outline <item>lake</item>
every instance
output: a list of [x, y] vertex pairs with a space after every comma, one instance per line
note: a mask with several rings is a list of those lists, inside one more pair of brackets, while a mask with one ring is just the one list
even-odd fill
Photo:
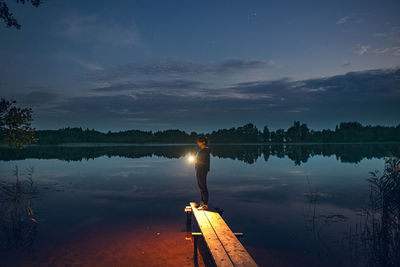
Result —
[[[38, 265], [103, 266], [193, 266], [193, 242], [186, 233], [186, 220], [184, 209], [189, 202], [201, 200], [193, 165], [187, 161], [188, 154], [197, 152], [195, 145], [165, 145], [161, 146], [119, 145], [71, 145], [61, 146], [31, 146], [23, 151], [0, 147], [0, 168], [2, 195], [1, 210], [3, 218], [0, 239], [2, 266]], [[212, 154], [210, 172], [207, 178], [211, 205], [223, 211], [222, 216], [233, 231], [245, 233], [241, 241], [260, 266], [364, 266], [370, 252], [359, 249], [358, 233], [364, 219], [363, 210], [368, 206], [370, 190], [369, 172], [384, 169], [385, 158], [391, 155], [400, 156], [400, 144], [340, 144], [278, 145], [219, 145], [209, 146]], [[16, 185], [16, 165], [19, 178]]]

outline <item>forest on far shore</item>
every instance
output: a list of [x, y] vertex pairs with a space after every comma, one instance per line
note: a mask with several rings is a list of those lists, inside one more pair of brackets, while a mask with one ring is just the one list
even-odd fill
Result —
[[195, 143], [198, 136], [203, 135], [208, 137], [211, 144], [222, 143], [343, 143], [366, 142], [400, 142], [400, 124], [396, 126], [364, 126], [357, 122], [343, 122], [336, 126], [334, 130], [329, 129], [317, 130], [309, 129], [306, 124], [295, 121], [292, 126], [287, 129], [278, 129], [274, 131], [270, 130], [267, 125], [260, 131], [254, 124], [249, 123], [240, 127], [227, 129], [220, 129], [207, 134], [194, 132], [188, 133], [179, 129], [175, 129], [160, 131], [152, 131], [132, 130], [104, 133], [93, 129], [71, 128], [69, 127], [56, 130], [39, 130], [35, 131], [35, 135], [38, 140], [38, 144], [86, 143], [122, 143], [145, 144], [181, 144]]

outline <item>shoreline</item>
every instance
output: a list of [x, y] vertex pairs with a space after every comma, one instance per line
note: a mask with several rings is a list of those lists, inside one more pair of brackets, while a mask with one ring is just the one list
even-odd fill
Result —
[[[30, 144], [25, 147], [107, 147], [130, 146], [151, 147], [178, 146], [197, 146], [193, 143], [142, 143], [144, 144], [136, 143], [117, 143], [85, 142], [80, 143], [72, 143], [50, 144]], [[289, 143], [213, 143], [209, 145], [210, 147], [215, 146], [260, 146], [279, 145], [292, 146], [323, 145], [392, 145], [390, 144], [400, 145], [400, 142], [392, 141], [392, 142], [389, 141], [385, 142], [335, 142], [323, 143], [311, 142]], [[0, 144], [0, 148], [6, 148], [9, 146], [6, 144]]]

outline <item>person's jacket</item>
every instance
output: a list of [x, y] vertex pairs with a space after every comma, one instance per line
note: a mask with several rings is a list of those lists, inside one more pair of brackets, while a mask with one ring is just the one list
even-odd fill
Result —
[[210, 167], [210, 152], [208, 147], [206, 147], [199, 151], [196, 158], [195, 168], [196, 170], [200, 170], [209, 171]]

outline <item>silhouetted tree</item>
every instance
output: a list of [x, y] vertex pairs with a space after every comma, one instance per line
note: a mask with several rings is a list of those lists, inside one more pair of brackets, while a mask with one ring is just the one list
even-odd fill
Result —
[[8, 101], [1, 97], [0, 104], [0, 133], [4, 140], [7, 144], [13, 147], [23, 148], [26, 145], [32, 142], [36, 142], [37, 140], [34, 135], [34, 130], [31, 126], [32, 116], [32, 108], [20, 108], [15, 106], [16, 101]]
[[300, 140], [300, 123], [299, 121], [295, 121], [293, 125], [286, 131], [286, 138], [287, 142], [299, 142]]
[[142, 144], [149, 143], [195, 143], [196, 139], [199, 135], [203, 135], [207, 136], [212, 144], [221, 143], [309, 143], [344, 143], [367, 142], [396, 142], [400, 141], [400, 125], [395, 127], [381, 126], [363, 126], [356, 122], [340, 123], [333, 132], [331, 129], [315, 130], [310, 130], [305, 123], [295, 122], [286, 132], [283, 128], [271, 132], [266, 125], [261, 133], [254, 125], [250, 123], [237, 128], [221, 129], [205, 134], [199, 134], [195, 132], [188, 133], [177, 129], [152, 132], [152, 131], [133, 130], [103, 133], [93, 129], [71, 128], [69, 127], [57, 130], [45, 130], [35, 131], [35, 136], [39, 138], [39, 144], [45, 144], [75, 143], [84, 142], [128, 143], [138, 143]]
[[299, 121], [295, 121], [293, 125], [287, 130], [286, 135], [286, 141], [289, 142], [305, 142], [309, 140], [309, 137], [310, 133], [307, 125], [305, 124], [301, 124], [301, 126]]
[[[7, 28], [8, 27], [14, 27], [20, 30], [21, 26], [15, 18], [13, 14], [10, 12], [7, 4], [5, 0], [0, 0], [0, 17], [5, 23]], [[30, 3], [35, 7], [37, 7], [40, 5], [45, 1], [43, 0], [13, 0], [17, 3], [23, 3], [21, 4]]]
[[270, 140], [270, 132], [268, 126], [266, 126], [268, 125], [264, 126], [263, 132], [262, 137], [263, 135], [263, 141], [265, 142], [269, 142]]
[[276, 143], [283, 143], [285, 140], [285, 133], [284, 129], [278, 129], [274, 132], [271, 132], [270, 137], [271, 135], [271, 142]]

